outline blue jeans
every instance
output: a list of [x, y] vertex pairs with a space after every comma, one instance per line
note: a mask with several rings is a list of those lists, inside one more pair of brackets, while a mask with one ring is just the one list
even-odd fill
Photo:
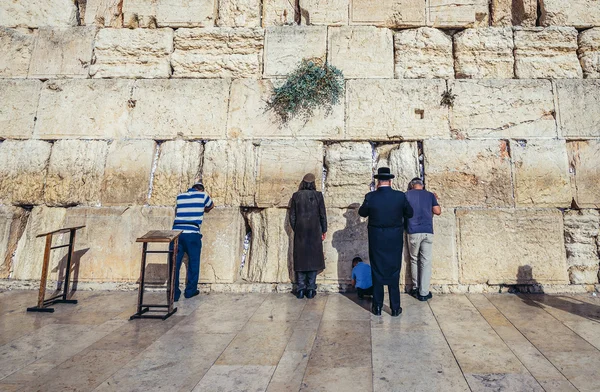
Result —
[[202, 244], [202, 235], [198, 233], [182, 233], [179, 237], [174, 285], [175, 285], [175, 291], [174, 296], [177, 301], [181, 295], [181, 291], [179, 287], [179, 282], [180, 270], [184, 254], [188, 254], [187, 279], [184, 295], [187, 298], [196, 292], [198, 283], [200, 270], [200, 259]]

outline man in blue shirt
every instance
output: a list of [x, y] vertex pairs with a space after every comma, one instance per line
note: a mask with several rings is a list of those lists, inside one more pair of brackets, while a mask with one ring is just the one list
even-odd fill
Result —
[[439, 205], [435, 194], [425, 190], [423, 181], [419, 178], [415, 178], [410, 182], [406, 196], [414, 212], [413, 216], [407, 220], [408, 245], [411, 261], [412, 289], [410, 294], [421, 301], [426, 301], [433, 297], [429, 290], [432, 271], [433, 220], [433, 215], [441, 215], [441, 208]]
[[181, 230], [183, 231], [179, 238], [176, 263], [175, 286], [175, 296], [174, 300], [178, 301], [181, 295], [181, 291], [179, 287], [179, 279], [181, 264], [185, 253], [188, 255], [187, 280], [184, 294], [185, 298], [190, 298], [198, 295], [199, 291], [197, 287], [199, 278], [200, 266], [200, 257], [202, 245], [202, 236], [200, 230], [203, 220], [203, 215], [214, 208], [214, 203], [208, 194], [204, 191], [204, 187], [201, 182], [197, 182], [188, 191], [178, 195], [173, 230]]
[[352, 261], [352, 286], [356, 288], [358, 296], [361, 300], [366, 295], [373, 296], [373, 291], [371, 269], [370, 265], [366, 264], [360, 257], [355, 257]]

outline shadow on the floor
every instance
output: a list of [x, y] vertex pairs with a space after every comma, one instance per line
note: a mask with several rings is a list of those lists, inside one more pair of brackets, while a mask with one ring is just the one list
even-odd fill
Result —
[[368, 296], [366, 296], [362, 299], [358, 298], [358, 296], [356, 292], [349, 292], [345, 293], [342, 293], [342, 295], [369, 312], [371, 311], [372, 297]]

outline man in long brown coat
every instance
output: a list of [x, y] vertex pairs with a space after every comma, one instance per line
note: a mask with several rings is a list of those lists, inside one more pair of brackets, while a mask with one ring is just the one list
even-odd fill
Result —
[[294, 233], [294, 247], [293, 251], [294, 269], [296, 273], [297, 291], [297, 298], [313, 298], [316, 294], [316, 279], [317, 273], [325, 268], [323, 250], [323, 242], [326, 238], [327, 226], [326, 210], [322, 193], [316, 191], [315, 178], [314, 174], [306, 174], [303, 179], [298, 192], [293, 194], [290, 204], [290, 223]]

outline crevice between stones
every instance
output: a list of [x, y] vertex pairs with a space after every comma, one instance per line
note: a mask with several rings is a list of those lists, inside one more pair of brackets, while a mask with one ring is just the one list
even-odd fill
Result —
[[7, 247], [5, 259], [2, 265], [4, 271], [0, 270], [0, 275], [5, 275], [8, 279], [12, 279], [13, 267], [18, 245], [22, 238], [30, 216], [33, 207], [29, 205], [29, 208], [22, 208], [17, 217], [11, 223], [9, 231], [8, 247]]
[[164, 141], [155, 141], [156, 145], [154, 157], [151, 171], [149, 181], [149, 187], [147, 196], [147, 200], [145, 204], [145, 205], [149, 205], [149, 203], [151, 199], [153, 188], [153, 183], [155, 175], [156, 170], [158, 165], [158, 161], [160, 156], [161, 146], [163, 142]]
[[76, 11], [76, 15], [77, 21], [78, 26], [83, 26], [85, 23], [85, 15], [87, 3], [87, 0], [75, 0]]

